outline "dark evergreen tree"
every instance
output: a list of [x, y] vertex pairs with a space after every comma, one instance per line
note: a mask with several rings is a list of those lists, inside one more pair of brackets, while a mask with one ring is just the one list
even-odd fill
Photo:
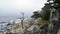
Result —
[[49, 20], [50, 16], [50, 4], [49, 3], [45, 3], [45, 5], [42, 9], [42, 13], [41, 16], [43, 20]]
[[39, 11], [36, 11], [32, 13], [34, 14], [30, 17], [33, 18], [40, 18], [41, 17], [41, 13], [40, 15]]

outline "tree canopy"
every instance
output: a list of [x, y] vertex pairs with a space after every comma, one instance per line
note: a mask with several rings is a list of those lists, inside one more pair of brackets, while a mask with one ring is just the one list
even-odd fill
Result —
[[[39, 18], [40, 17], [44, 20], [49, 20], [50, 18], [50, 11], [51, 13], [50, 8], [54, 7], [53, 8], [57, 9], [60, 8], [60, 0], [49, 0], [46, 2], [53, 1], [53, 3], [45, 3], [45, 5], [40, 12], [40, 13], [37, 11], [33, 12], [33, 15], [30, 17], [35, 18]], [[55, 4], [52, 6], [51, 5], [51, 4]]]
[[36, 11], [32, 13], [34, 14], [30, 17], [33, 18], [37, 18], [41, 17], [41, 13], [40, 15], [39, 11]]
[[49, 20], [50, 16], [50, 4], [48, 3], [46, 3], [44, 7], [42, 9], [42, 14], [41, 15], [43, 16], [41, 16], [43, 20]]

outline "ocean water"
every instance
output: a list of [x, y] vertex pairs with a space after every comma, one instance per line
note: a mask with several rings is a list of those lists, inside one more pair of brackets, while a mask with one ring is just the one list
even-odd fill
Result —
[[[22, 17], [20, 16], [0, 16], [0, 22], [7, 22], [12, 20], [19, 19]], [[24, 18], [29, 18], [31, 16], [24, 16]]]
[[17, 16], [13, 17], [7, 16], [9, 17], [0, 17], [0, 22], [3, 22], [1, 21], [6, 22], [13, 20], [20, 18], [20, 17]]

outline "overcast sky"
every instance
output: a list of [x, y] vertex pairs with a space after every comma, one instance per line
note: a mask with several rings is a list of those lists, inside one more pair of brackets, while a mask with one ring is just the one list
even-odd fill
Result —
[[45, 4], [47, 0], [0, 0], [0, 17], [3, 16], [20, 16], [22, 11], [23, 12], [25, 13], [25, 17], [31, 16], [33, 11], [40, 10], [42, 10], [40, 9], [44, 6], [44, 2]]

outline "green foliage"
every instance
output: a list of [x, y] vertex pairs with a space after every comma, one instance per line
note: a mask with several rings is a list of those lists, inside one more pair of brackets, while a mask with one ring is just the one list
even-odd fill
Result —
[[50, 6], [47, 2], [44, 7], [42, 9], [42, 16], [41, 16], [43, 20], [49, 20], [50, 16]]
[[48, 24], [49, 26], [50, 22], [50, 21], [43, 20], [42, 23]]
[[49, 20], [50, 16], [50, 7], [51, 7], [49, 3], [46, 3], [44, 7], [42, 9], [40, 14], [38, 11], [33, 12], [33, 16], [32, 14], [31, 18], [39, 18], [40, 17], [44, 20]]
[[[50, 23], [50, 21], [42, 20], [42, 21], [35, 24], [34, 25], [40, 26], [45, 24], [49, 25]], [[41, 22], [42, 22], [42, 23], [41, 24]]]
[[[53, 3], [45, 3], [45, 5], [42, 9], [40, 14], [38, 11], [33, 12], [33, 15], [30, 17], [35, 18], [39, 18], [40, 17], [44, 20], [49, 20], [50, 18], [50, 12], [51, 12], [50, 8], [55, 8], [56, 9], [60, 8], [60, 0], [55, 0], [55, 2]], [[54, 4], [54, 6], [51, 6], [51, 4]], [[56, 4], [57, 3], [59, 4]]]
[[6, 34], [17, 34], [15, 33], [10, 32], [8, 33], [8, 32]]
[[30, 17], [33, 18], [37, 18], [41, 17], [41, 14], [37, 11], [33, 12], [33, 15]]

